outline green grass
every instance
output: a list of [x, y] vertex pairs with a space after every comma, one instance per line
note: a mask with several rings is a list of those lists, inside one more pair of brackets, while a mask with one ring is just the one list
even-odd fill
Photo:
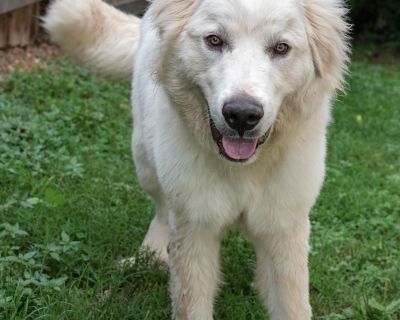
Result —
[[[107, 82], [71, 65], [68, 61], [61, 59], [43, 69], [31, 73], [15, 72], [0, 84], [0, 319], [168, 319], [171, 314], [168, 293], [168, 274], [148, 256], [137, 256], [138, 264], [126, 270], [117, 269], [116, 262], [122, 257], [135, 255], [154, 211], [153, 203], [138, 186], [130, 153], [131, 119], [129, 101], [129, 84]], [[348, 94], [339, 98], [334, 110], [334, 122], [330, 129], [327, 179], [320, 198], [312, 213], [311, 296], [315, 319], [400, 319], [400, 65], [382, 66], [355, 61], [351, 68]], [[217, 302], [215, 319], [267, 319], [257, 294], [251, 286], [254, 263], [254, 253], [250, 245], [237, 233], [231, 233], [224, 242], [222, 253], [224, 284]]]

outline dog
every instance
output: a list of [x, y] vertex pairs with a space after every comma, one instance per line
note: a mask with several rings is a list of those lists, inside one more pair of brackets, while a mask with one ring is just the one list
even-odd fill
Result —
[[306, 320], [313, 316], [309, 302], [308, 245], [310, 231], [309, 212], [316, 200], [324, 180], [327, 130], [332, 102], [338, 90], [342, 90], [349, 57], [347, 10], [341, 0], [153, 0], [142, 19], [125, 14], [99, 0], [55, 0], [43, 22], [54, 41], [73, 57], [100, 73], [121, 78], [133, 78], [133, 127], [132, 150], [140, 185], [155, 200], [156, 212], [142, 246], [150, 248], [160, 260], [168, 262], [171, 277], [170, 288], [174, 320], [213, 320], [213, 306], [220, 279], [219, 252], [221, 238], [228, 229], [238, 226], [254, 245], [257, 259], [256, 283], [271, 320]]

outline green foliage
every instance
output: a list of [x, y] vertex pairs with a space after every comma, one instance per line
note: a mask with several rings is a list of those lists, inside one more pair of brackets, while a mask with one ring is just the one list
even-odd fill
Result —
[[0, 257], [0, 273], [2, 277], [2, 283], [4, 290], [0, 290], [0, 308], [4, 309], [3, 313], [8, 314], [11, 318], [18, 314], [18, 307], [30, 300], [35, 301], [35, 304], [39, 305], [44, 302], [43, 298], [47, 295], [55, 291], [61, 291], [68, 277], [65, 273], [72, 266], [67, 262], [71, 256], [80, 255], [83, 262], [88, 259], [84, 253], [84, 249], [80, 247], [80, 242], [76, 241], [71, 241], [69, 236], [66, 232], [62, 231], [61, 238], [45, 245], [37, 243], [30, 244], [26, 241], [29, 235], [26, 231], [22, 230], [18, 224], [14, 225], [5, 223], [0, 226], [0, 247], [3, 249]]
[[395, 44], [400, 50], [400, 6], [398, 0], [350, 0], [349, 3], [351, 10], [350, 14], [352, 22], [354, 25], [354, 36], [362, 40], [372, 41], [378, 43], [389, 42]]
[[[26, 73], [15, 71], [0, 86], [0, 319], [169, 319], [171, 315], [168, 293], [168, 273], [152, 261], [151, 255], [138, 255], [137, 251], [154, 211], [153, 204], [137, 184], [130, 153], [131, 122], [129, 100], [129, 85], [102, 80], [62, 60], [44, 69]], [[400, 318], [400, 258], [400, 177], [399, 148], [400, 134], [400, 70], [398, 66], [383, 67], [354, 61], [349, 79], [349, 94], [340, 97], [334, 111], [334, 122], [330, 130], [327, 179], [320, 198], [312, 213], [311, 296], [315, 319], [396, 320]], [[253, 249], [241, 235], [232, 232], [224, 241], [221, 254], [224, 277], [224, 284], [216, 305], [216, 319], [266, 319], [260, 300], [251, 284], [255, 260]], [[136, 264], [126, 269], [118, 267], [119, 258], [135, 255]]]

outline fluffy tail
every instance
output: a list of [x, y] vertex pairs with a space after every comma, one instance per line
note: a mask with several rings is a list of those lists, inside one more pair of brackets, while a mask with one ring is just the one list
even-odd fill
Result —
[[140, 18], [125, 14], [100, 0], [55, 0], [51, 5], [46, 15], [43, 19], [45, 28], [49, 33], [53, 41], [60, 45], [65, 52], [79, 62], [87, 66], [98, 73], [114, 77], [123, 78], [128, 78], [132, 76], [135, 55], [139, 38]]

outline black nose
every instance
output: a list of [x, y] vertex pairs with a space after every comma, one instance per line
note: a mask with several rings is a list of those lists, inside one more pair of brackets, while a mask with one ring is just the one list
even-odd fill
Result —
[[263, 108], [261, 104], [255, 99], [250, 96], [244, 95], [235, 98], [227, 102], [223, 107], [222, 112], [225, 119], [229, 126], [233, 129], [237, 130], [241, 136], [245, 131], [253, 129], [259, 122], [262, 118], [264, 114]]

